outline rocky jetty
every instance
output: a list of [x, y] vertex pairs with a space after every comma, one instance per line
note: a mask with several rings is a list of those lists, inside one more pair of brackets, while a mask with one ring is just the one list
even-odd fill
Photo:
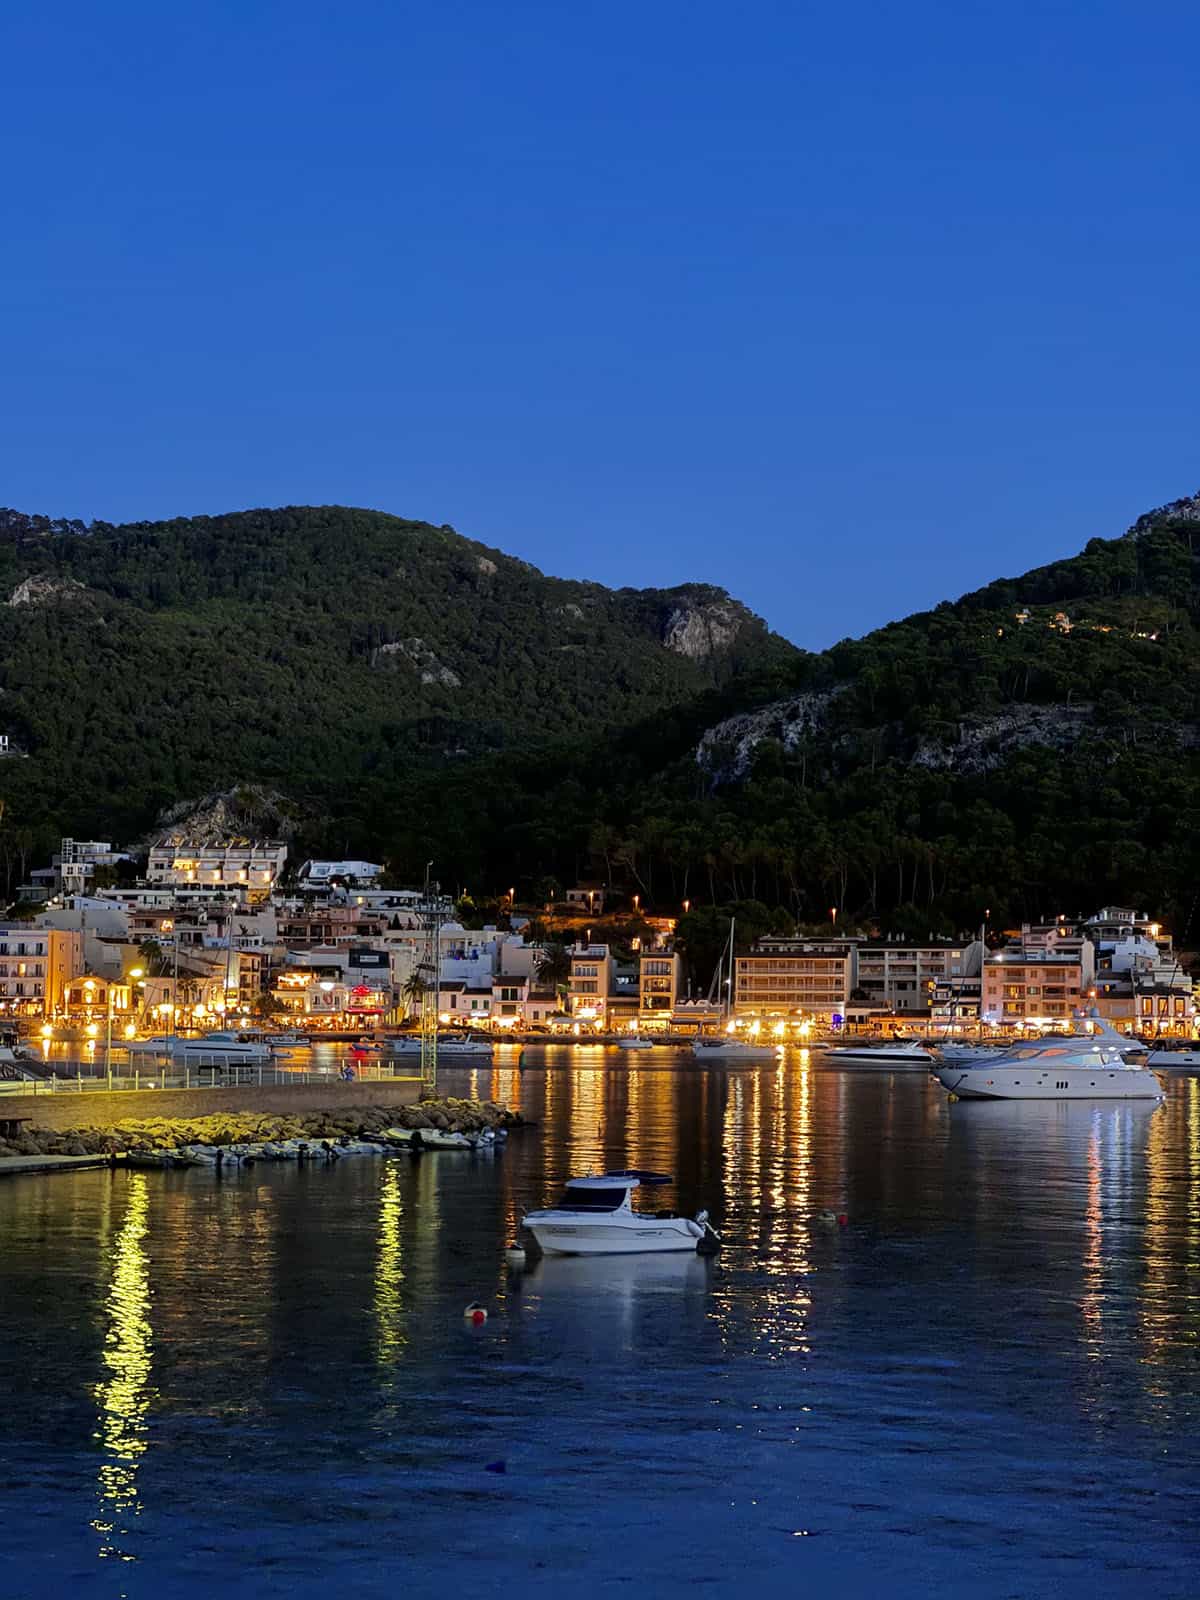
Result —
[[0, 1164], [8, 1157], [107, 1155], [144, 1166], [233, 1165], [275, 1160], [335, 1160], [347, 1155], [436, 1148], [477, 1148], [503, 1142], [511, 1128], [524, 1125], [522, 1116], [496, 1103], [450, 1098], [425, 1100], [408, 1107], [334, 1109], [295, 1116], [225, 1112], [190, 1118], [124, 1119], [108, 1126], [84, 1126], [66, 1131], [30, 1128], [14, 1139], [0, 1139]]

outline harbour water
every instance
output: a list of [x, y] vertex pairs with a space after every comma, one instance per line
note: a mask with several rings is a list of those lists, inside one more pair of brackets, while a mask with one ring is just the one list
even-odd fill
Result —
[[[504, 1099], [539, 1121], [500, 1152], [212, 1172], [94, 1171], [0, 1182], [0, 1590], [7, 1600], [71, 1597], [653, 1593], [1016, 1596], [1194, 1595], [1200, 1582], [1200, 1078], [1171, 1082], [1165, 1105], [952, 1104], [921, 1072], [836, 1072], [797, 1056], [781, 1067], [705, 1071], [679, 1059], [551, 1047], [514, 1066], [443, 1073], [443, 1089]], [[672, 1171], [678, 1181], [659, 1203], [709, 1208], [728, 1241], [720, 1259], [549, 1260], [513, 1276], [502, 1258], [522, 1211], [553, 1197], [568, 1174], [633, 1165]], [[477, 1299], [491, 1312], [478, 1331], [461, 1314]]]

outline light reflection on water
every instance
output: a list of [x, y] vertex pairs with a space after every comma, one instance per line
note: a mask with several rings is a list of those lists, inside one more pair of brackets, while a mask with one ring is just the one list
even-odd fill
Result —
[[[1099, 1595], [1142, 1589], [1159, 1597], [1193, 1592], [1200, 1397], [1196, 1272], [1200, 1269], [1200, 1080], [1173, 1083], [1166, 1105], [952, 1105], [918, 1073], [836, 1073], [797, 1051], [782, 1064], [721, 1072], [672, 1061], [550, 1048], [519, 1072], [514, 1057], [444, 1075], [444, 1089], [517, 1103], [538, 1124], [495, 1153], [210, 1174], [83, 1173], [0, 1185], [0, 1382], [18, 1391], [34, 1345], [61, 1352], [40, 1374], [34, 1427], [19, 1408], [0, 1414], [0, 1456], [22, 1467], [0, 1483], [0, 1593], [39, 1599], [67, 1591], [36, 1559], [49, 1542], [64, 1549], [73, 1595], [110, 1595], [95, 1556], [121, 1557], [122, 1593], [141, 1595], [436, 1594], [485, 1582], [500, 1592], [599, 1594], [632, 1577], [665, 1596], [811, 1587], [874, 1595], [885, 1563], [892, 1595]], [[676, 1181], [653, 1205], [707, 1206], [728, 1240], [721, 1259], [548, 1260], [514, 1277], [502, 1261], [523, 1210], [553, 1198], [568, 1175], [629, 1165], [671, 1171]], [[478, 1334], [464, 1326], [462, 1307], [480, 1298], [492, 1314]]]
[[129, 1544], [131, 1521], [142, 1513], [137, 1472], [147, 1449], [148, 1415], [154, 1398], [150, 1384], [153, 1342], [149, 1258], [145, 1245], [150, 1208], [148, 1179], [135, 1172], [128, 1177], [124, 1217], [112, 1245], [110, 1284], [106, 1302], [108, 1321], [101, 1358], [108, 1375], [95, 1391], [98, 1405], [97, 1438], [102, 1454], [98, 1470], [100, 1510], [92, 1525], [100, 1537], [100, 1556], [135, 1560]]

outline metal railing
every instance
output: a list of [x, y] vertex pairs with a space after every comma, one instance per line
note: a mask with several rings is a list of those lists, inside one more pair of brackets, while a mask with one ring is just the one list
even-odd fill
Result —
[[220, 1089], [228, 1088], [326, 1086], [368, 1081], [421, 1082], [420, 1072], [398, 1070], [394, 1064], [381, 1062], [354, 1066], [349, 1077], [342, 1068], [290, 1070], [271, 1064], [230, 1064], [225, 1060], [207, 1063], [192, 1061], [181, 1067], [167, 1066], [157, 1070], [150, 1065], [112, 1074], [90, 1074], [0, 1082], [0, 1095], [35, 1096], [121, 1091]]

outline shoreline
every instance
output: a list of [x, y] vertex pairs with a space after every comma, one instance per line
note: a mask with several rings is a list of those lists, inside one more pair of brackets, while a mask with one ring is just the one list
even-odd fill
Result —
[[69, 1128], [42, 1128], [29, 1119], [0, 1139], [0, 1177], [119, 1164], [152, 1167], [248, 1165], [256, 1161], [335, 1161], [349, 1155], [419, 1154], [432, 1149], [466, 1150], [492, 1148], [506, 1140], [510, 1130], [528, 1125], [522, 1115], [494, 1102], [443, 1097], [400, 1106], [344, 1105], [294, 1113], [260, 1110], [221, 1110], [195, 1117], [124, 1118]]

